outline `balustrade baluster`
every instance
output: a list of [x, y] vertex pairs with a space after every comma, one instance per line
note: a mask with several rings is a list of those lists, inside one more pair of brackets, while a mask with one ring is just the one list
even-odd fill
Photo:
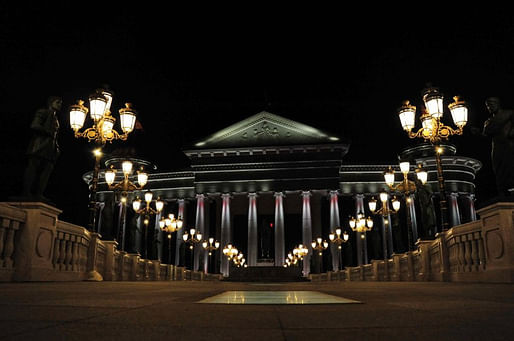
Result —
[[465, 272], [466, 261], [465, 258], [465, 250], [464, 241], [462, 240], [462, 236], [456, 237], [456, 239], [458, 243], [459, 253], [458, 257], [459, 263], [459, 272]]
[[478, 240], [478, 253], [480, 261], [480, 266], [478, 267], [482, 270], [485, 270], [486, 266], [486, 260], [485, 256], [483, 240], [481, 234]]
[[72, 238], [72, 271], [78, 271], [79, 264], [78, 249], [78, 245], [77, 241], [78, 237], [74, 236]]
[[4, 239], [5, 235], [5, 231], [8, 226], [9, 224], [9, 220], [5, 218], [3, 218], [0, 227], [0, 267], [2, 267], [4, 266], [3, 261], [3, 257], [4, 243], [5, 243]]
[[64, 235], [61, 233], [59, 233], [59, 256], [58, 261], [59, 267], [59, 271], [63, 271], [65, 266], [64, 267], [65, 251], [65, 244]]
[[466, 272], [471, 272], [472, 270], [472, 265], [471, 250], [471, 246], [470, 235], [463, 236], [463, 238], [465, 239], [464, 243], [465, 247], [465, 251], [466, 269], [465, 267]]
[[71, 271], [72, 269], [71, 259], [72, 261], [71, 239], [70, 241], [71, 236], [69, 235], [66, 236], [69, 237], [65, 239], [67, 239], [65, 242], [65, 261], [64, 259], [65, 265], [65, 270], [67, 271]]
[[479, 271], [479, 263], [480, 261], [478, 257], [478, 240], [474, 238], [473, 238], [471, 242], [472, 248], [471, 256], [473, 263], [472, 271]]
[[12, 256], [14, 252], [14, 240], [15, 232], [14, 225], [15, 223], [20, 224], [17, 222], [11, 221], [10, 223], [10, 227], [7, 231], [6, 237], [5, 239], [4, 250], [3, 254], [4, 262], [3, 266], [7, 268], [12, 268], [13, 266], [13, 261]]

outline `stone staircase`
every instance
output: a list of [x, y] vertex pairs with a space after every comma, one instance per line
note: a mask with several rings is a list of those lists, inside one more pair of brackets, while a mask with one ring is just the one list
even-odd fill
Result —
[[300, 267], [286, 267], [288, 268], [271, 266], [258, 266], [256, 267], [250, 267], [246, 268], [238, 267], [231, 267], [229, 273], [229, 277], [224, 279], [226, 281], [249, 282], [293, 282], [308, 281], [308, 279], [302, 276], [301, 269]]

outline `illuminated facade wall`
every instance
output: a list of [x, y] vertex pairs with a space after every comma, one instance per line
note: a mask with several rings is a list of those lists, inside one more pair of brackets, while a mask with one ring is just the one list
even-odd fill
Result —
[[[272, 265], [280, 265], [293, 246], [319, 237], [328, 240], [328, 234], [339, 226], [350, 233], [350, 241], [343, 251], [342, 266], [368, 263], [371, 258], [383, 254], [383, 247], [388, 246], [388, 253], [401, 251], [401, 232], [404, 224], [401, 211], [385, 240], [382, 232], [368, 233], [370, 237], [360, 238], [348, 228], [349, 215], [355, 215], [358, 206], [368, 215], [367, 201], [385, 188], [383, 173], [390, 165], [353, 165], [343, 163], [350, 146], [337, 137], [279, 116], [264, 112], [231, 126], [196, 143], [184, 152], [191, 162], [191, 168], [178, 172], [150, 173], [147, 189], [169, 203], [167, 209], [176, 214], [180, 202], [180, 211], [189, 212], [185, 228], [191, 229], [193, 221], [200, 225], [205, 238], [212, 237], [224, 244], [231, 242], [242, 251], [253, 266], [270, 265], [263, 260], [265, 251], [274, 255]], [[476, 219], [473, 206], [474, 178], [481, 165], [477, 160], [456, 155], [453, 146], [448, 146], [442, 158], [447, 193], [452, 196], [452, 205], [450, 221], [464, 222]], [[433, 193], [432, 200], [437, 200], [437, 183], [435, 161], [427, 145], [404, 150], [402, 156], [411, 160], [412, 168], [419, 162], [429, 173], [428, 187]], [[220, 252], [215, 253], [215, 260], [211, 261], [196, 251], [194, 257], [194, 266], [209, 271], [219, 271], [228, 275], [228, 264], [220, 256]], [[304, 274], [317, 268], [338, 270], [339, 257], [332, 247], [323, 258], [323, 265], [315, 264], [320, 261], [312, 257], [304, 268]], [[189, 266], [188, 253], [181, 249], [180, 239], [174, 244], [174, 264]], [[427, 230], [417, 213], [417, 235], [422, 238], [434, 235], [437, 229]], [[110, 192], [99, 190], [99, 202], [114, 200]], [[376, 230], [382, 230], [382, 220], [375, 216]], [[401, 175], [397, 165], [391, 165], [398, 173], [397, 182]], [[126, 219], [127, 230], [130, 230], [130, 219]], [[421, 210], [418, 203], [411, 211]], [[103, 224], [109, 224], [109, 219], [103, 218]], [[369, 247], [381, 249], [368, 252]], [[348, 261], [348, 251], [354, 255]], [[397, 232], [398, 241], [394, 238], [395, 228]], [[136, 229], [136, 235], [142, 231]], [[275, 230], [268, 234], [270, 228]]]

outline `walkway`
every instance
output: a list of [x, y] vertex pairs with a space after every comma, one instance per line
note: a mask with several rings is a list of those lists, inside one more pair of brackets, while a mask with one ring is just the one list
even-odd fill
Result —
[[[70, 283], [0, 283], [0, 339], [17, 340], [255, 340], [263, 341], [280, 340], [438, 340], [511, 340], [514, 323], [514, 284], [480, 284], [389, 282], [355, 282], [262, 284], [221, 282], [74, 282]], [[227, 291], [271, 291], [275, 290], [315, 291], [361, 302], [348, 304], [285, 305], [255, 305], [195, 303]]]

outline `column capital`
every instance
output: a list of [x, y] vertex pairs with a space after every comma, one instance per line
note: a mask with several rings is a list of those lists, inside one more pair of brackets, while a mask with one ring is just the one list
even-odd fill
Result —
[[255, 192], [251, 192], [246, 195], [250, 198], [256, 198], [260, 196]]
[[222, 199], [232, 199], [233, 197], [234, 196], [230, 193], [222, 193], [221, 196]]
[[285, 197], [285, 193], [281, 192], [275, 192], [274, 195], [275, 199], [277, 197]]
[[199, 198], [204, 199], [206, 198], [206, 195], [204, 194], [196, 194], [196, 199], [201, 199]]
[[365, 195], [363, 194], [355, 194], [354, 198], [357, 199], [364, 199]]
[[452, 192], [448, 195], [451, 196], [453, 198], [457, 198], [459, 197], [459, 193], [455, 192]]
[[301, 195], [305, 198], [306, 197], [310, 197], [312, 196], [312, 192], [310, 190], [308, 191], [302, 191]]
[[340, 195], [340, 191], [338, 190], [330, 190], [329, 193], [330, 196], [336, 195]]

